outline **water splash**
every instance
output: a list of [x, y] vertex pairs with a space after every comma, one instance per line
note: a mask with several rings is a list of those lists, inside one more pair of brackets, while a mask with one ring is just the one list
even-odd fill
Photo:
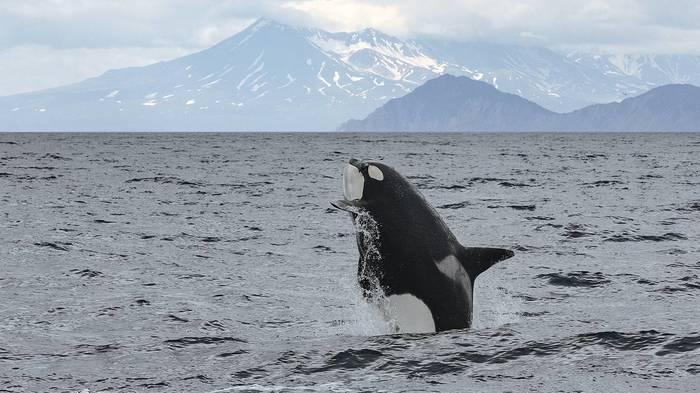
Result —
[[367, 211], [363, 210], [356, 214], [353, 221], [357, 234], [359, 249], [361, 256], [360, 260], [364, 262], [359, 266], [358, 281], [362, 284], [366, 297], [375, 301], [385, 296], [379, 282], [378, 273], [373, 267], [378, 266], [382, 263], [382, 256], [380, 251], [381, 241], [378, 224]]
[[[387, 302], [385, 294], [380, 285], [376, 272], [371, 268], [371, 264], [378, 265], [382, 259], [380, 251], [381, 239], [377, 223], [367, 210], [358, 210], [355, 214], [353, 221], [357, 234], [359, 249], [362, 261], [372, 262], [359, 265], [358, 278], [352, 288], [354, 300], [354, 317], [350, 323], [346, 325], [347, 333], [355, 335], [377, 335], [390, 334], [396, 331], [395, 323], [388, 319], [382, 308]], [[360, 282], [364, 284], [361, 288]]]

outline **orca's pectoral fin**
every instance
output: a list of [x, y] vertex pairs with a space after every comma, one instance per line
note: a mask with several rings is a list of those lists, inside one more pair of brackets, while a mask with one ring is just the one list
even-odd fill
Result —
[[514, 256], [514, 252], [510, 250], [497, 248], [484, 248], [472, 247], [468, 248], [464, 247], [459, 258], [462, 264], [469, 273], [473, 280], [480, 274], [498, 262], [508, 259]]

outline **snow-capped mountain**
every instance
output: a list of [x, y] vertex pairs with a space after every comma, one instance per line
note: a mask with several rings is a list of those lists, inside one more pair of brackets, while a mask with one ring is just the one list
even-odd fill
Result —
[[322, 50], [307, 38], [307, 32], [267, 20], [261, 19], [240, 33], [206, 50], [173, 60], [147, 66], [110, 71], [98, 77], [73, 85], [0, 99], [1, 127], [6, 130], [26, 129], [49, 130], [311, 130], [331, 129], [344, 117], [371, 110], [389, 97], [405, 94], [405, 90], [376, 75], [360, 72], [350, 65]]
[[0, 131], [28, 130], [163, 131], [175, 130], [306, 131], [333, 130], [344, 119], [365, 115], [389, 99], [404, 95], [436, 74], [436, 62], [415, 48], [408, 46], [399, 40], [370, 29], [355, 33], [329, 33], [324, 31], [291, 27], [261, 18], [246, 29], [208, 49], [180, 58], [147, 66], [109, 71], [102, 75], [76, 84], [42, 91], [0, 98]]
[[292, 27], [261, 18], [244, 30], [208, 49], [176, 59], [147, 66], [108, 71], [101, 76], [63, 87], [0, 98], [0, 131], [169, 131], [173, 130], [194, 131], [315, 131], [332, 130], [348, 118], [362, 118], [392, 98], [400, 97], [440, 74], [449, 73], [487, 82], [504, 91], [517, 94], [554, 111], [569, 111], [593, 103], [616, 101], [658, 85], [680, 81], [692, 83], [700, 78], [700, 57], [644, 57], [645, 61], [588, 55], [563, 55], [544, 48], [422, 40], [402, 40], [372, 29], [348, 33], [330, 33], [322, 30]]
[[659, 86], [667, 84], [689, 84], [700, 85], [700, 56], [684, 55], [654, 55], [650, 54], [624, 55], [610, 55], [583, 53], [572, 53], [567, 55], [567, 58], [589, 69], [593, 69], [604, 75], [623, 78], [638, 81], [647, 86]]

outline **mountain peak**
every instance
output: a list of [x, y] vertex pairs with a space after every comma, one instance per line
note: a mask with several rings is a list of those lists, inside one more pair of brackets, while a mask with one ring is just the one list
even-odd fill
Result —
[[[277, 32], [284, 32], [292, 28], [289, 26], [265, 17], [260, 17], [241, 31], [227, 38], [210, 49], [217, 48], [226, 48], [230, 49], [239, 47], [243, 44], [247, 42], [252, 38], [262, 33], [265, 34], [273, 34]], [[270, 38], [265, 39], [270, 41]]]
[[248, 27], [252, 26], [261, 25], [265, 25], [270, 23], [274, 23], [274, 21], [269, 18], [265, 17], [259, 17]]
[[367, 27], [363, 29], [358, 32], [362, 34], [375, 35], [384, 35], [386, 34], [380, 31], [379, 31], [372, 27]]
[[447, 73], [438, 76], [428, 81], [423, 85], [416, 89], [436, 89], [434, 90], [448, 89], [452, 90], [459, 89], [468, 89], [472, 90], [477, 89], [485, 91], [499, 92], [493, 85], [481, 81], [475, 80], [467, 76], [457, 76]]
[[256, 32], [256, 31], [268, 28], [275, 28], [280, 30], [284, 30], [290, 28], [290, 26], [284, 24], [272, 19], [265, 17], [261, 17], [256, 19], [252, 24], [245, 28], [242, 32]]
[[373, 112], [363, 120], [351, 120], [338, 127], [342, 131], [485, 131], [537, 131], [555, 114], [519, 96], [499, 91], [488, 83], [474, 80], [468, 77], [445, 74], [429, 81], [402, 97], [391, 100]]
[[379, 40], [394, 41], [398, 41], [398, 39], [381, 31], [374, 29], [376, 28], [368, 27], [356, 32], [358, 36], [368, 40], [374, 41]]

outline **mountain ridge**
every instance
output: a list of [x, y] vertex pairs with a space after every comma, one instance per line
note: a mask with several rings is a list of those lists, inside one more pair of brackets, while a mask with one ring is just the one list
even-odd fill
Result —
[[448, 131], [471, 131], [482, 132], [505, 131], [700, 131], [700, 87], [687, 84], [674, 84], [658, 87], [635, 97], [628, 98], [618, 103], [597, 104], [567, 113], [553, 112], [519, 96], [499, 91], [491, 85], [462, 76], [458, 77], [446, 74], [429, 81], [404, 97], [392, 99], [362, 120], [349, 120], [339, 126], [337, 131], [375, 131], [382, 132], [397, 131], [404, 132], [427, 131], [441, 132]]
[[[501, 90], [522, 96], [550, 110], [578, 109], [592, 103], [613, 101], [641, 93], [671, 77], [685, 81], [700, 81], [700, 57], [674, 58], [662, 67], [664, 58], [647, 57], [622, 61], [578, 54], [565, 56], [545, 48], [421, 39], [403, 40], [370, 28], [355, 32], [329, 32], [319, 29], [289, 26], [262, 17], [240, 32], [204, 50], [178, 58], [145, 66], [112, 70], [78, 83], [0, 98], [0, 131], [329, 131], [346, 119], [364, 117], [389, 100], [403, 96], [438, 75], [450, 73], [488, 82]], [[658, 69], [667, 70], [652, 75], [655, 81], [646, 82], [636, 77]], [[624, 65], [626, 72], [616, 71], [610, 61]], [[673, 61], [681, 61], [689, 66], [674, 66]]]

